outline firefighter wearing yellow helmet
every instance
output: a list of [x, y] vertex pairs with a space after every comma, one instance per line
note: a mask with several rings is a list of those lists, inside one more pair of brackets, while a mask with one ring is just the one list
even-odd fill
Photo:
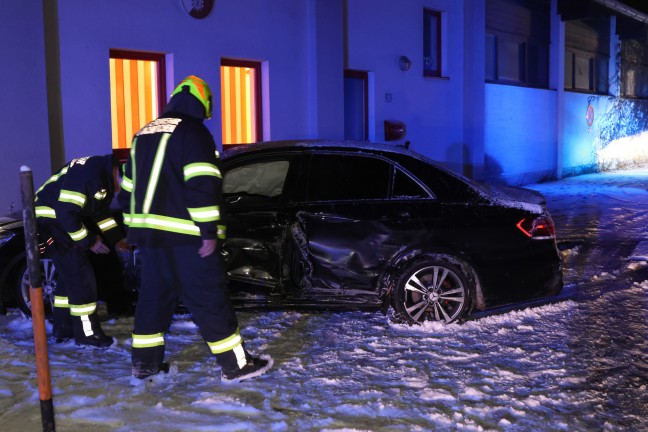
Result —
[[208, 119], [212, 117], [212, 95], [211, 90], [205, 81], [198, 77], [193, 75], [191, 75], [186, 78], [177, 86], [172, 94], [172, 97], [181, 92], [188, 92], [199, 100], [205, 110], [205, 118]]
[[202, 122], [212, 114], [212, 97], [210, 87], [201, 79], [193, 75], [184, 79], [174, 90], [162, 116], [143, 127], [134, 137], [129, 157], [125, 165], [119, 202], [124, 212], [124, 221], [128, 228], [128, 242], [138, 245], [141, 256], [141, 285], [136, 308], [132, 338], [132, 374], [140, 380], [169, 369], [164, 361], [165, 339], [178, 299], [187, 307], [207, 344], [221, 366], [223, 380], [238, 381], [265, 373], [273, 364], [269, 356], [254, 357], [245, 348], [236, 317], [226, 291], [222, 257], [217, 248], [217, 242], [225, 239], [225, 228], [221, 219], [222, 201], [222, 180], [216, 148], [212, 135]]

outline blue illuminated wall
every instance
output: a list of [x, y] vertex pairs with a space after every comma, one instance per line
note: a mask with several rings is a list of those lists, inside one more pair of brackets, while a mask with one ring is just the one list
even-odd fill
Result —
[[[8, 17], [0, 28], [0, 55], [5, 59], [0, 70], [0, 128], [3, 156], [0, 160], [0, 179], [3, 189], [0, 199], [0, 215], [6, 214], [10, 203], [18, 201], [18, 166], [27, 164], [33, 167], [37, 186], [52, 173], [50, 161], [59, 159], [66, 161], [76, 157], [111, 153], [111, 131], [109, 61], [110, 49], [147, 51], [166, 54], [167, 64], [167, 96], [179, 80], [190, 74], [200, 75], [211, 84], [215, 101], [220, 99], [220, 61], [222, 57], [260, 61], [264, 66], [264, 139], [343, 138], [343, 0], [282, 0], [279, 8], [276, 2], [263, 0], [217, 0], [212, 14], [204, 20], [195, 20], [185, 11], [181, 1], [139, 0], [117, 0], [94, 2], [83, 0], [47, 0], [57, 15], [51, 14], [59, 33], [59, 56], [53, 60], [60, 71], [50, 85], [60, 90], [60, 112], [49, 113], [45, 65], [43, 1], [3, 2], [3, 16]], [[50, 154], [48, 119], [51, 114], [64, 141], [55, 155]], [[214, 103], [214, 118], [206, 123], [219, 144], [221, 135], [220, 103]]]
[[[602, 95], [588, 95], [565, 92], [565, 122], [563, 140], [563, 175], [573, 175], [600, 170], [637, 167], [648, 162], [648, 137], [645, 133], [648, 129], [648, 101]], [[588, 125], [585, 114], [589, 105], [594, 113], [592, 125]]]
[[486, 156], [485, 179], [492, 181], [501, 181], [513, 184], [521, 184], [533, 182], [552, 177], [555, 169], [555, 157], [556, 91], [495, 84], [487, 84], [485, 103], [485, 140], [484, 151]]
[[[598, 138], [604, 121], [622, 123], [632, 118], [634, 131], [646, 129], [645, 121], [631, 112], [611, 112], [608, 98], [564, 91], [564, 25], [557, 13], [557, 0], [551, 0], [550, 88], [544, 89], [485, 83], [485, 38], [486, 0], [216, 0], [214, 12], [204, 20], [191, 19], [179, 1], [141, 0], [118, 0], [91, 2], [86, 0], [6, 1], [2, 12], [8, 18], [0, 28], [0, 56], [9, 60], [0, 69], [0, 132], [3, 156], [0, 160], [0, 181], [5, 190], [0, 195], [0, 216], [18, 199], [18, 167], [26, 163], [35, 169], [35, 183], [41, 183], [51, 172], [50, 161], [111, 152], [110, 98], [108, 56], [111, 49], [150, 51], [167, 55], [167, 89], [170, 93], [176, 82], [190, 73], [200, 75], [211, 84], [216, 102], [220, 99], [219, 68], [221, 57], [262, 61], [264, 139], [344, 138], [344, 69], [368, 72], [368, 140], [384, 142], [384, 120], [399, 120], [407, 126], [407, 135], [393, 145], [409, 142], [412, 149], [476, 179], [519, 185], [584, 172], [597, 167], [596, 152], [604, 143]], [[442, 77], [423, 77], [423, 10], [427, 8], [442, 13]], [[50, 16], [59, 32], [59, 56], [52, 61], [61, 70], [46, 82], [44, 30], [43, 4], [55, 5], [56, 16]], [[215, 103], [214, 119], [206, 123], [219, 143], [221, 134], [220, 103]], [[64, 142], [50, 151], [48, 120], [54, 123]], [[60, 112], [48, 112], [48, 94], [56, 96], [58, 89]], [[586, 108], [591, 101], [596, 119], [590, 128], [585, 122]], [[406, 71], [399, 69], [399, 57], [408, 56], [412, 66]]]
[[[594, 97], [590, 95], [571, 92], [565, 92], [564, 99], [564, 111], [565, 119], [563, 141], [563, 163], [565, 175], [578, 174], [596, 169], [596, 151], [601, 145], [598, 135], [602, 115], [607, 109], [607, 97]], [[594, 114], [594, 123], [589, 127], [586, 118], [587, 107], [591, 103]]]
[[[443, 0], [408, 1], [396, 0], [356, 0], [347, 2], [347, 69], [368, 71], [370, 78], [370, 115], [369, 134], [371, 141], [384, 141], [384, 120], [396, 120], [404, 122], [407, 128], [406, 136], [394, 144], [410, 143], [410, 148], [443, 163], [459, 172], [463, 171], [464, 157], [464, 99], [465, 85], [464, 34], [473, 30], [464, 26], [464, 2]], [[423, 73], [422, 28], [422, 14], [424, 8], [445, 11], [443, 27], [454, 30], [444, 34], [445, 43], [441, 78], [424, 78]], [[407, 56], [411, 62], [410, 70], [404, 71], [399, 68], [400, 56]], [[481, 101], [477, 100], [477, 108], [481, 110]], [[483, 86], [483, 79], [475, 78]], [[478, 70], [484, 70], [481, 62]]]
[[[222, 57], [260, 61], [267, 65], [265, 96], [267, 101], [265, 115], [270, 125], [264, 132], [264, 139], [284, 139], [317, 136], [340, 139], [343, 135], [343, 118], [338, 107], [343, 106], [342, 0], [313, 1], [295, 0], [282, 0], [279, 8], [275, 2], [256, 0], [217, 0], [212, 14], [204, 20], [197, 20], [186, 14], [180, 1], [140, 0], [115, 0], [89, 3], [85, 0], [59, 0], [61, 87], [65, 136], [66, 159], [90, 153], [106, 153], [111, 151], [110, 100], [108, 54], [111, 48], [157, 52], [167, 54], [167, 94], [185, 76], [195, 74], [205, 79], [212, 88], [215, 101], [220, 101], [220, 61]], [[220, 103], [215, 102], [212, 120], [205, 122], [219, 143], [221, 138]]]
[[17, 209], [21, 208], [19, 173], [21, 165], [28, 165], [34, 173], [34, 182], [40, 184], [50, 175], [50, 163], [46, 83], [42, 18], [42, 6], [40, 1], [12, 1], [2, 3], [2, 13], [5, 18], [0, 26], [0, 53], [2, 59], [0, 73], [0, 216], [7, 214], [12, 205]]

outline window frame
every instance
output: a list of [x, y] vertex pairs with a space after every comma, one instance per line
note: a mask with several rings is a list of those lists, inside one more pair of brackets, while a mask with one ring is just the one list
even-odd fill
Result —
[[[549, 79], [550, 65], [550, 11], [541, 0], [499, 0], [486, 3], [485, 72], [485, 81], [489, 83], [548, 89], [550, 85]], [[507, 64], [517, 69], [518, 76], [502, 78], [502, 70]], [[503, 48], [505, 44], [517, 45], [517, 56], [503, 56]], [[511, 19], [521, 17], [528, 18], [534, 22], [534, 26], [524, 24], [527, 20], [518, 19], [515, 26], [509, 26]], [[539, 66], [534, 68], [534, 62]], [[531, 55], [534, 51], [538, 55]], [[544, 27], [540, 26], [544, 21]]]
[[160, 113], [162, 112], [167, 103], [166, 98], [166, 55], [163, 53], [159, 53], [140, 51], [132, 51], [121, 49], [110, 49], [110, 58], [118, 58], [132, 60], [140, 60], [155, 61], [158, 66], [158, 82], [157, 91], [160, 96], [158, 99], [158, 108]]
[[[586, 20], [582, 22], [566, 22], [565, 29], [565, 44], [564, 51], [565, 55], [564, 78], [564, 91], [605, 95], [609, 94], [610, 84], [609, 73], [610, 51], [609, 53], [610, 37], [609, 18], [594, 20]], [[587, 62], [587, 84], [578, 83], [578, 67], [579, 61], [583, 65]]]
[[[226, 174], [223, 178], [223, 182], [222, 191], [223, 195], [252, 194], [261, 196], [270, 199], [282, 196], [285, 188], [285, 184], [290, 168], [290, 161], [282, 159], [275, 159], [266, 161], [258, 161], [229, 168]], [[265, 166], [261, 171], [261, 175], [254, 176], [253, 182], [247, 181], [247, 190], [237, 190], [229, 193], [229, 184], [228, 179], [230, 179], [233, 172], [260, 166]], [[263, 189], [253, 188], [260, 183], [258, 180], [263, 180], [263, 185], [267, 188], [269, 177], [267, 176], [268, 170], [266, 167], [274, 168], [273, 165], [280, 169], [273, 171], [282, 174], [279, 193], [265, 193], [269, 191]], [[277, 188], [273, 187], [272, 192]], [[243, 183], [239, 183], [241, 186]]]
[[223, 197], [227, 204], [235, 207], [244, 209], [265, 208], [276, 208], [280, 206], [289, 205], [300, 200], [303, 193], [303, 181], [298, 181], [303, 175], [304, 155], [290, 151], [284, 151], [267, 155], [243, 155], [232, 158], [225, 159], [221, 170], [224, 182], [230, 171], [242, 167], [260, 163], [266, 163], [282, 161], [288, 162], [288, 169], [285, 177], [281, 194], [269, 198], [264, 202], [261, 200], [244, 200], [242, 203], [240, 199], [235, 203], [231, 202], [232, 198], [236, 198], [236, 194], [227, 193], [223, 192]]
[[[440, 11], [428, 8], [423, 8], [423, 57], [422, 61], [423, 67], [423, 76], [429, 78], [439, 78], [443, 77], [442, 48], [442, 12]], [[436, 59], [437, 67], [434, 71], [426, 68], [426, 57], [432, 57], [436, 50]], [[437, 23], [435, 35], [436, 39], [435, 47], [432, 46], [435, 40], [428, 40], [428, 37], [432, 39], [432, 29], [428, 28], [429, 20], [433, 16]], [[428, 47], [430, 52], [427, 52], [426, 47]]]
[[[345, 151], [326, 150], [326, 151], [309, 152], [307, 157], [304, 161], [304, 172], [305, 174], [303, 192], [299, 200], [305, 203], [314, 204], [325, 202], [343, 203], [354, 202], [387, 202], [423, 200], [428, 201], [436, 200], [435, 196], [423, 182], [395, 160], [380, 154], [351, 152]], [[313, 200], [310, 196], [310, 183], [313, 159], [323, 155], [335, 157], [352, 157], [377, 160], [387, 164], [388, 169], [387, 178], [387, 185], [386, 196], [382, 198], [359, 198], [337, 199], [323, 199]], [[394, 191], [396, 178], [399, 173], [409, 179], [412, 183], [416, 185], [425, 196], [424, 197], [404, 196], [395, 196]]]
[[[221, 58], [220, 67], [234, 67], [254, 69], [256, 78], [254, 83], [253, 90], [255, 101], [255, 122], [256, 140], [253, 142], [259, 142], [263, 141], [263, 120], [262, 77], [262, 63], [258, 61], [238, 59], [229, 58]], [[244, 143], [225, 143], [221, 136], [223, 149], [227, 149], [239, 144], [246, 144]], [[224, 95], [221, 94], [221, 107], [222, 105]]]
[[[422, 200], [431, 200], [435, 198], [429, 191], [427, 187], [424, 187], [421, 183], [421, 181], [395, 162], [392, 161], [392, 176], [390, 188], [390, 201], [399, 201]], [[416, 185], [418, 189], [422, 191], [426, 196], [396, 196], [397, 177], [398, 179], [400, 173], [402, 177], [408, 179], [412, 183]]]
[[[648, 43], [639, 39], [631, 38], [621, 40], [620, 59], [620, 75], [621, 81], [619, 90], [621, 97], [629, 99], [644, 100], [648, 99], [648, 85], [641, 87], [636, 84], [644, 82], [642, 79], [628, 79], [633, 75], [639, 75], [639, 78], [648, 76]], [[632, 93], [628, 91], [631, 87]], [[642, 48], [639, 52], [638, 47]], [[628, 57], [635, 57], [633, 59]]]
[[[166, 56], [164, 53], [119, 49], [111, 49], [109, 51], [109, 59], [136, 60], [151, 61], [156, 63], [157, 67], [157, 104], [158, 116], [162, 113], [167, 102], [166, 97]], [[126, 160], [131, 144], [132, 136], [130, 141], [127, 138], [127, 148], [122, 148], [112, 149], [114, 154], [121, 160]], [[111, 123], [111, 128], [114, 126]]]

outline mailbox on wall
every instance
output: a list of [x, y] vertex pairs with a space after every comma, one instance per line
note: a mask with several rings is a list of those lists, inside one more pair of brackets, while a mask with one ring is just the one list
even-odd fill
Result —
[[384, 120], [384, 132], [386, 141], [396, 141], [404, 138], [407, 130], [406, 126], [403, 122], [395, 120]]

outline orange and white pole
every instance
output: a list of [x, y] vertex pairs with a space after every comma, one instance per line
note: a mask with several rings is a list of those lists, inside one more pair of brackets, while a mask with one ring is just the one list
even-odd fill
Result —
[[45, 323], [45, 318], [42, 288], [42, 277], [40, 267], [40, 255], [38, 246], [34, 202], [33, 178], [31, 169], [23, 165], [20, 170], [20, 177], [23, 219], [27, 262], [30, 284], [30, 295], [34, 341], [42, 423], [43, 431], [55, 431], [54, 413], [51, 386], [51, 381]]

